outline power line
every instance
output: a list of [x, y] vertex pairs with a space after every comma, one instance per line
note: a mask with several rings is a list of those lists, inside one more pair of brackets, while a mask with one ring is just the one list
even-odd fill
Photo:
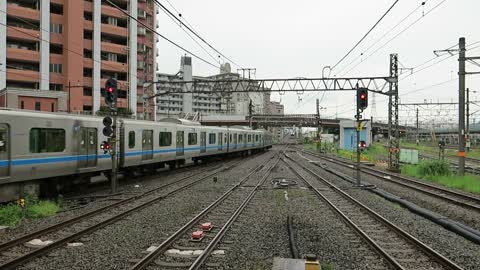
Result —
[[[180, 27], [190, 38], [193, 41], [206, 53], [216, 62], [219, 60], [216, 58], [207, 51], [205, 47], [198, 42], [189, 32], [182, 27]], [[171, 15], [164, 11], [167, 16], [173, 21], [176, 22], [175, 17], [174, 19]]]
[[169, 39], [152, 28], [131, 15], [110, 0], [104, 0], [114, 7], [123, 13], [127, 16], [143, 26], [150, 31], [156, 34], [160, 37], [162, 38], [176, 47], [191, 55], [205, 63], [212, 66], [216, 68], [220, 68], [220, 67], [191, 52], [180, 45]]
[[352, 48], [332, 67], [332, 71], [334, 69], [357, 47], [369, 34], [383, 19], [393, 8], [399, 1], [400, 0], [396, 0], [390, 7], [381, 17], [370, 29]]
[[413, 26], [426, 16], [443, 4], [443, 3], [447, 1], [448, 0], [443, 0], [424, 14], [401, 31], [375, 50], [375, 51], [368, 55], [365, 59], [358, 63], [353, 67], [343, 74], [340, 76], [343, 76], [347, 74], [358, 66], [366, 60], [375, 54], [395, 39]]
[[188, 25], [184, 24], [183, 23], [180, 19], [162, 4], [157, 0], [154, 0], [154, 4], [155, 3], [165, 12], [171, 16], [181, 24], [183, 24], [187, 29], [188, 30], [213, 50], [223, 57], [237, 66], [241, 68], [243, 68], [235, 62], [229, 58], [227, 57], [214, 47], [202, 37]]
[[378, 43], [386, 36], [410, 17], [418, 10], [423, 6], [424, 6], [427, 1], [425, 1], [411, 11], [408, 15], [403, 18], [380, 37], [368, 47], [360, 54], [349, 63], [340, 69], [337, 73], [340, 73], [352, 64]]

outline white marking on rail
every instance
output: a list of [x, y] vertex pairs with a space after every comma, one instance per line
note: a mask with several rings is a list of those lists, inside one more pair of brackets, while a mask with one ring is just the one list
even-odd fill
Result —
[[348, 165], [348, 167], [353, 168], [355, 167], [352, 165]]
[[391, 180], [391, 177], [387, 175], [384, 175], [383, 178]]
[[284, 196], [286, 201], [290, 200], [289, 199], [288, 196], [288, 192], [286, 191], [284, 191]]

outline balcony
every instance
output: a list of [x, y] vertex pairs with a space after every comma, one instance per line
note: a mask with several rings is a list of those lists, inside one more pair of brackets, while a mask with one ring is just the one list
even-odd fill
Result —
[[125, 55], [127, 54], [127, 48], [129, 47], [122, 45], [120, 45], [112, 43], [105, 42], [101, 42], [101, 50], [107, 52], [108, 52]]
[[116, 36], [128, 37], [128, 29], [123, 27], [114, 26], [114, 25], [105, 24], [101, 24], [101, 29], [102, 33], [108, 34]]
[[102, 14], [107, 16], [119, 18], [126, 19], [127, 17], [127, 15], [126, 15], [119, 10], [117, 8], [104, 5], [102, 5], [102, 11], [101, 9]]
[[102, 60], [101, 63], [102, 61], [101, 67], [102, 65], [102, 70], [117, 72], [127, 72], [128, 70], [128, 65], [124, 63], [110, 61]]
[[84, 29], [90, 30], [93, 31], [93, 21], [85, 20], [84, 21]]
[[38, 30], [34, 30], [16, 27], [8, 27], [7, 30], [7, 36], [10, 37], [17, 39], [29, 40], [34, 41], [38, 41], [40, 37], [40, 33]]
[[[8, 2], [7, 7], [8, 14], [14, 14], [19, 17], [36, 21], [40, 21], [40, 11], [38, 10], [33, 9], [25, 7], [22, 7]], [[7, 0], [3, 0], [1, 1], [5, 1]]]
[[26, 70], [22, 70], [7, 68], [7, 80], [16, 81], [36, 82], [39, 82], [39, 72], [37, 71]]
[[18, 60], [24, 61], [27, 62], [34, 62], [38, 63], [40, 60], [40, 52], [26, 49], [8, 48], [7, 49], [7, 59]]
[[85, 68], [89, 68], [93, 69], [93, 59], [87, 58], [83, 58], [83, 67]]

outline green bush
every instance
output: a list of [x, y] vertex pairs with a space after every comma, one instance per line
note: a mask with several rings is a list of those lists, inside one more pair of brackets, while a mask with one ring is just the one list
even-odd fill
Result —
[[15, 226], [20, 223], [20, 222], [22, 218], [22, 209], [15, 203], [11, 203], [9, 204], [4, 206], [0, 206], [0, 225], [13, 226]]
[[418, 172], [420, 176], [449, 176], [451, 173], [449, 164], [447, 162], [438, 160], [433, 160], [435, 161], [429, 161], [420, 163], [418, 166]]
[[27, 216], [31, 218], [36, 218], [47, 217], [53, 215], [60, 210], [59, 206], [53, 202], [49, 201], [40, 201], [34, 205], [30, 205], [27, 209]]

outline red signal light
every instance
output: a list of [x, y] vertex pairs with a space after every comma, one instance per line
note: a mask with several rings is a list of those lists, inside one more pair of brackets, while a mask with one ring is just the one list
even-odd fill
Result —
[[107, 91], [108, 89], [108, 92], [113, 93], [113, 91], [114, 91], [112, 87], [108, 87]]
[[361, 94], [360, 97], [361, 99], [365, 99], [366, 97], [366, 95], [365, 94]]
[[110, 145], [108, 144], [107, 144], [103, 147], [108, 150], [109, 148], [110, 150]]

